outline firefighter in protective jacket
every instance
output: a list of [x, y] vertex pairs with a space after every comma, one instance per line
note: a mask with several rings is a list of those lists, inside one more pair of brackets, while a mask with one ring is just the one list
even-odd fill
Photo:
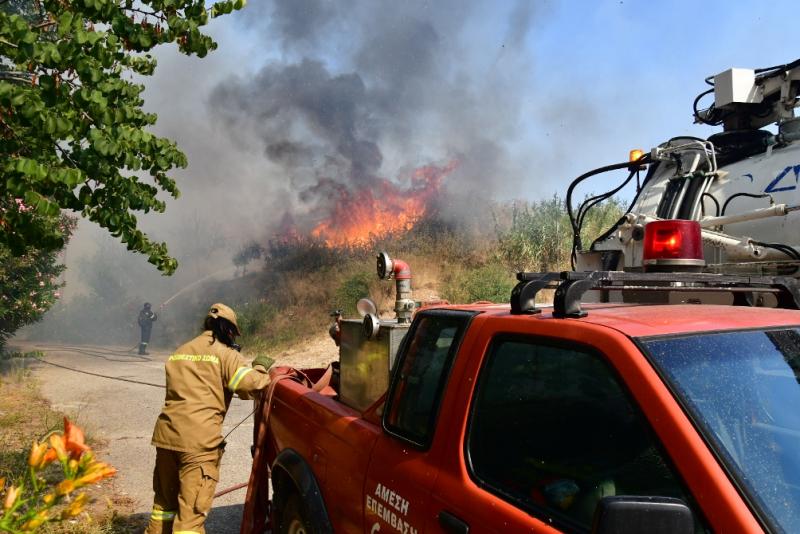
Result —
[[204, 524], [211, 505], [219, 475], [219, 466], [225, 444], [221, 434], [222, 424], [234, 393], [243, 399], [250, 399], [269, 385], [270, 380], [267, 370], [272, 364], [272, 360], [265, 356], [256, 357], [251, 368], [235, 348], [234, 339], [240, 334], [234, 310], [223, 304], [213, 304], [204, 322], [204, 333], [178, 348], [166, 361], [166, 395], [165, 404], [155, 426], [152, 443], [156, 448], [156, 460], [153, 481], [155, 495], [153, 507], [146, 534], [205, 534]]
[[150, 340], [153, 323], [157, 320], [157, 316], [151, 309], [151, 303], [144, 303], [143, 308], [139, 313], [137, 321], [141, 330], [141, 334], [139, 348], [139, 355], [147, 355], [147, 346]]

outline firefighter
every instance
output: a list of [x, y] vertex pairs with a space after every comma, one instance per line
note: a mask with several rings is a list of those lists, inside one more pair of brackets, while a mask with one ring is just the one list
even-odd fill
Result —
[[225, 443], [221, 434], [222, 423], [234, 393], [243, 399], [251, 399], [270, 384], [270, 379], [267, 371], [273, 362], [269, 357], [260, 355], [248, 366], [234, 346], [236, 337], [240, 335], [235, 312], [226, 305], [219, 303], [211, 306], [203, 325], [204, 331], [201, 335], [181, 346], [168, 359], [165, 365], [166, 377], [166, 395], [165, 404], [156, 422], [152, 442], [156, 449], [156, 459], [153, 481], [155, 495], [153, 509], [145, 534], [205, 534], [204, 526], [219, 476], [219, 467]]
[[143, 308], [139, 313], [137, 322], [140, 327], [140, 334], [139, 355], [147, 355], [147, 346], [150, 340], [153, 322], [157, 321], [157, 316], [151, 309], [151, 304], [147, 302], [143, 304]]

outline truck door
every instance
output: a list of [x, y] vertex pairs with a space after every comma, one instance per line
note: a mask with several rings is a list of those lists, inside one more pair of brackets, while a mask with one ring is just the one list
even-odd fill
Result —
[[383, 434], [378, 439], [370, 461], [365, 488], [365, 532], [373, 533], [399, 532], [410, 534], [422, 532], [427, 517], [431, 491], [439, 469], [439, 454], [430, 448], [437, 425], [437, 415], [459, 343], [468, 323], [475, 313], [449, 310], [432, 310], [418, 313], [397, 358], [383, 417]]
[[581, 344], [527, 335], [501, 334], [489, 343], [474, 389], [469, 396], [470, 411], [465, 426], [458, 438], [464, 455], [441, 470], [432, 499], [442, 532], [589, 532], [597, 503], [605, 496], [626, 495], [676, 497], [691, 506], [697, 521], [696, 532], [704, 532], [697, 508], [653, 431], [607, 358], [596, 349]]

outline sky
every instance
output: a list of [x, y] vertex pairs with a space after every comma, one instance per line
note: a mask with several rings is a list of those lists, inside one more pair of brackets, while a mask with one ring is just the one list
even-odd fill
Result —
[[[706, 88], [704, 78], [732, 67], [764, 67], [796, 60], [797, 52], [785, 45], [795, 33], [794, 2], [679, 1], [411, 0], [404, 2], [369, 0], [252, 0], [243, 11], [214, 20], [208, 29], [220, 47], [206, 58], [187, 58], [170, 49], [159, 50], [155, 77], [144, 79], [146, 108], [160, 115], [155, 131], [176, 140], [189, 158], [189, 168], [174, 173], [183, 196], [168, 203], [167, 213], [141, 217], [143, 227], [158, 240], [166, 240], [184, 265], [197, 262], [201, 253], [206, 270], [230, 265], [230, 251], [248, 240], [266, 240], [289, 218], [304, 230], [324, 216], [337, 189], [373, 188], [384, 179], [407, 188], [413, 170], [421, 165], [459, 163], [447, 180], [443, 210], [457, 217], [469, 217], [474, 198], [537, 200], [564, 194], [572, 178], [593, 168], [625, 160], [633, 147], [647, 150], [676, 135], [709, 136], [715, 129], [692, 124], [692, 100]], [[105, 237], [89, 224], [82, 224], [68, 258], [86, 258]], [[608, 190], [622, 177], [611, 175], [590, 182], [578, 195]], [[224, 252], [215, 258], [196, 245], [199, 240], [215, 241]]]

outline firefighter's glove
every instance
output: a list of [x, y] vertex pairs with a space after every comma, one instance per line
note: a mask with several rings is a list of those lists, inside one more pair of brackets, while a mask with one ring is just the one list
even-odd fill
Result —
[[253, 360], [252, 365], [254, 367], [258, 365], [262, 366], [264, 369], [268, 370], [274, 363], [274, 359], [262, 354], [263, 355], [259, 355]]

